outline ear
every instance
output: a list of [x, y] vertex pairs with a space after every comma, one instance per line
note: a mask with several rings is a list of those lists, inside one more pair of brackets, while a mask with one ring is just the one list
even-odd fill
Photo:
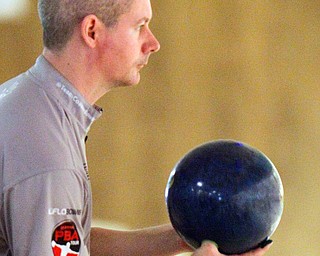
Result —
[[88, 15], [82, 20], [81, 25], [81, 34], [83, 41], [84, 39], [85, 44], [91, 48], [95, 48], [97, 42], [98, 30], [99, 27], [101, 22], [95, 15]]

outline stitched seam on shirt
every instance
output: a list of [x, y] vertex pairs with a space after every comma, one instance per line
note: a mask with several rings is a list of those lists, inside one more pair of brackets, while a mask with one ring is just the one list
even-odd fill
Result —
[[37, 176], [54, 172], [66, 171], [77, 172], [77, 170], [75, 169], [44, 169], [46, 170], [42, 170], [35, 173], [32, 174], [34, 175], [27, 176], [17, 180], [14, 182], [5, 186], [4, 187], [2, 193], [5, 193], [10, 189], [16, 186], [29, 179], [31, 179]]

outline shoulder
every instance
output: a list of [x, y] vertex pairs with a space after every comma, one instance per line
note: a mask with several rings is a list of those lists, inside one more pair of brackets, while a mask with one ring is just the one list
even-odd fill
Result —
[[7, 171], [13, 173], [18, 176], [24, 173], [29, 175], [40, 170], [49, 169], [65, 169], [74, 168], [74, 165], [68, 142], [68, 129], [71, 129], [64, 112], [62, 107], [52, 98], [44, 92], [41, 88], [25, 75], [20, 76], [4, 84], [0, 91], [1, 98], [0, 99], [0, 145], [0, 154], [3, 154], [4, 164]]

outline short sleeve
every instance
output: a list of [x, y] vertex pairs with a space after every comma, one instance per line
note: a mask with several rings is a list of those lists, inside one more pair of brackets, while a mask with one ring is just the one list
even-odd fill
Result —
[[91, 201], [87, 181], [73, 170], [55, 170], [30, 177], [9, 188], [4, 192], [3, 205], [3, 211], [4, 217], [2, 225], [5, 230], [6, 239], [13, 256], [20, 256], [41, 255], [68, 256], [74, 256], [78, 255], [85, 256], [89, 255], [87, 246], [88, 247], [90, 237]]

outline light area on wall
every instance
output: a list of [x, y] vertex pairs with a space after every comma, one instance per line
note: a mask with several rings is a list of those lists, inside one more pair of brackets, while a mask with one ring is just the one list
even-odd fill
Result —
[[1, 5], [0, 12], [0, 22], [15, 20], [18, 20], [27, 14], [30, 7], [30, 5], [29, 0], [13, 0], [7, 1], [9, 0], [0, 0], [0, 7]]

